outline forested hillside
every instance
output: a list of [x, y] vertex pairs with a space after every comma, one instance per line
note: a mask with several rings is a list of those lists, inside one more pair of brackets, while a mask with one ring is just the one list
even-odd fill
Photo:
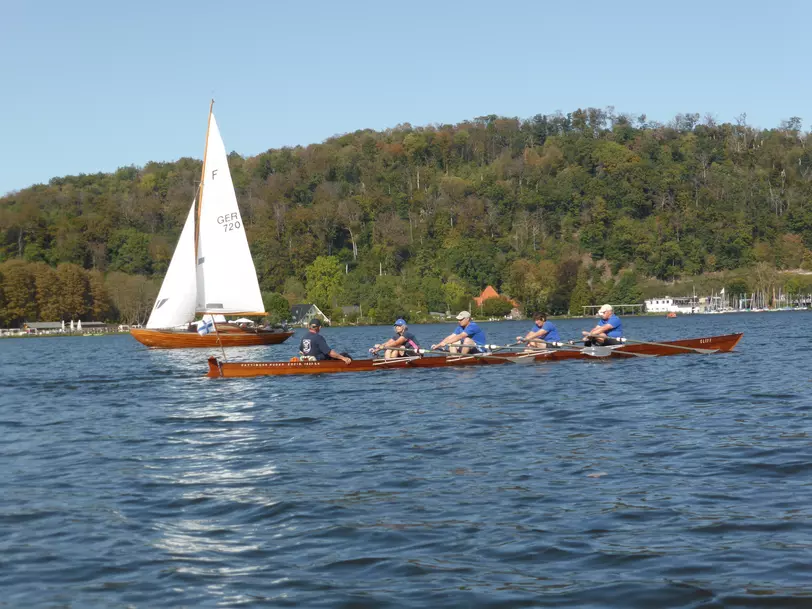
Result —
[[[365, 313], [384, 321], [401, 312], [416, 317], [431, 310], [467, 308], [470, 298], [489, 283], [527, 307], [562, 312], [601, 300], [624, 301], [639, 298], [638, 282], [646, 278], [670, 279], [760, 264], [762, 269], [812, 268], [812, 139], [796, 117], [771, 130], [748, 127], [745, 116], [723, 125], [695, 114], [680, 115], [666, 125], [594, 108], [563, 115], [539, 115], [527, 120], [488, 116], [454, 125], [419, 127], [404, 125], [383, 132], [359, 131], [310, 146], [272, 150], [248, 159], [231, 153], [231, 170], [262, 289], [330, 309], [360, 303]], [[59, 178], [0, 198], [0, 325], [73, 317], [145, 321], [200, 179], [201, 161], [185, 158], [174, 162], [122, 168], [114, 173]]]

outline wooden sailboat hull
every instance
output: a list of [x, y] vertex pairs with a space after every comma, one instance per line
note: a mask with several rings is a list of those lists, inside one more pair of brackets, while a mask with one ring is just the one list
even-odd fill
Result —
[[737, 334], [673, 341], [664, 343], [630, 344], [609, 348], [598, 355], [588, 349], [568, 348], [552, 348], [531, 356], [518, 352], [507, 352], [473, 356], [459, 355], [400, 358], [392, 360], [368, 359], [358, 359], [346, 364], [338, 360], [308, 361], [235, 362], [222, 362], [214, 357], [209, 358], [207, 376], [211, 378], [316, 374], [346, 372], [365, 372], [393, 368], [433, 368], [516, 363], [521, 360], [526, 361], [590, 360], [611, 358], [634, 359], [644, 356], [664, 356], [691, 353], [693, 349], [716, 353], [732, 351], [743, 335]]
[[217, 333], [212, 332], [202, 336], [196, 332], [144, 329], [131, 329], [132, 336], [141, 343], [151, 348], [200, 348], [207, 347], [211, 348], [228, 347], [238, 347], [280, 344], [292, 336], [294, 332], [288, 331], [256, 331], [233, 327], [218, 326], [219, 340]]

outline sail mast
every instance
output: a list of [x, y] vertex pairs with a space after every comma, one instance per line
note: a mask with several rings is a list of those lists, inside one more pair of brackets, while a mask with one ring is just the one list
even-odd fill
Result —
[[200, 216], [201, 216], [205, 177], [206, 173], [206, 164], [208, 149], [209, 136], [214, 100], [212, 99], [210, 103], [210, 108], [207, 126], [206, 141], [204, 151], [203, 161], [197, 206], [197, 215], [195, 225], [195, 267], [197, 266], [198, 256], [198, 246], [199, 236]]

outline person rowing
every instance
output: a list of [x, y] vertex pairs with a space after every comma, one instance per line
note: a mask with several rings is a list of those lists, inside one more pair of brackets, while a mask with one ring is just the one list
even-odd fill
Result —
[[321, 326], [321, 321], [317, 318], [312, 318], [309, 324], [309, 331], [301, 340], [299, 348], [302, 359], [314, 359], [320, 361], [333, 359], [342, 361], [346, 364], [351, 363], [352, 359], [348, 356], [337, 352], [329, 347], [324, 337], [319, 334]]
[[530, 348], [546, 348], [548, 343], [556, 343], [561, 341], [557, 328], [552, 322], [548, 321], [546, 313], [542, 312], [538, 312], [533, 317], [535, 323], [533, 327], [524, 337], [518, 336], [516, 338], [517, 342], [524, 342]]
[[439, 349], [448, 346], [451, 353], [473, 354], [487, 352], [484, 346], [486, 343], [486, 337], [484, 331], [472, 320], [470, 311], [462, 311], [455, 317], [460, 323], [453, 333], [446, 337], [438, 344], [432, 345], [432, 349]]
[[598, 314], [600, 318], [598, 323], [592, 330], [582, 332], [585, 346], [604, 346], [617, 345], [622, 343], [621, 339], [623, 334], [621, 320], [613, 313], [613, 307], [609, 304], [605, 304], [599, 308]]
[[386, 359], [418, 355], [419, 345], [414, 334], [408, 331], [408, 327], [404, 319], [400, 318], [394, 322], [395, 335], [384, 343], [375, 345], [371, 351], [376, 352], [381, 350], [385, 350], [384, 357]]

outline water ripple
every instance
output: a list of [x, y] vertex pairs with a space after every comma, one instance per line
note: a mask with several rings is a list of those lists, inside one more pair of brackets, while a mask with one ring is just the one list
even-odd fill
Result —
[[[382, 371], [375, 374], [212, 381], [204, 378], [206, 351], [148, 351], [128, 337], [0, 341], [0, 489], [0, 605], [12, 607], [266, 607], [812, 607], [812, 537], [809, 366], [800, 354], [812, 350], [812, 340], [797, 337], [796, 327], [809, 325], [809, 313], [688, 317], [673, 321], [628, 318], [624, 324], [637, 337], [663, 339], [747, 331], [736, 354], [463, 369]], [[331, 343], [359, 354], [389, 330], [380, 328], [325, 329]], [[290, 357], [294, 344], [264, 349], [234, 349], [231, 359]], [[493, 343], [515, 336], [525, 324], [484, 324]], [[447, 333], [447, 326], [416, 327], [423, 340]], [[585, 322], [574, 320], [559, 323], [564, 334], [574, 335]], [[42, 361], [68, 362], [46, 376], [42, 374]], [[793, 352], [769, 339], [792, 336]]]

